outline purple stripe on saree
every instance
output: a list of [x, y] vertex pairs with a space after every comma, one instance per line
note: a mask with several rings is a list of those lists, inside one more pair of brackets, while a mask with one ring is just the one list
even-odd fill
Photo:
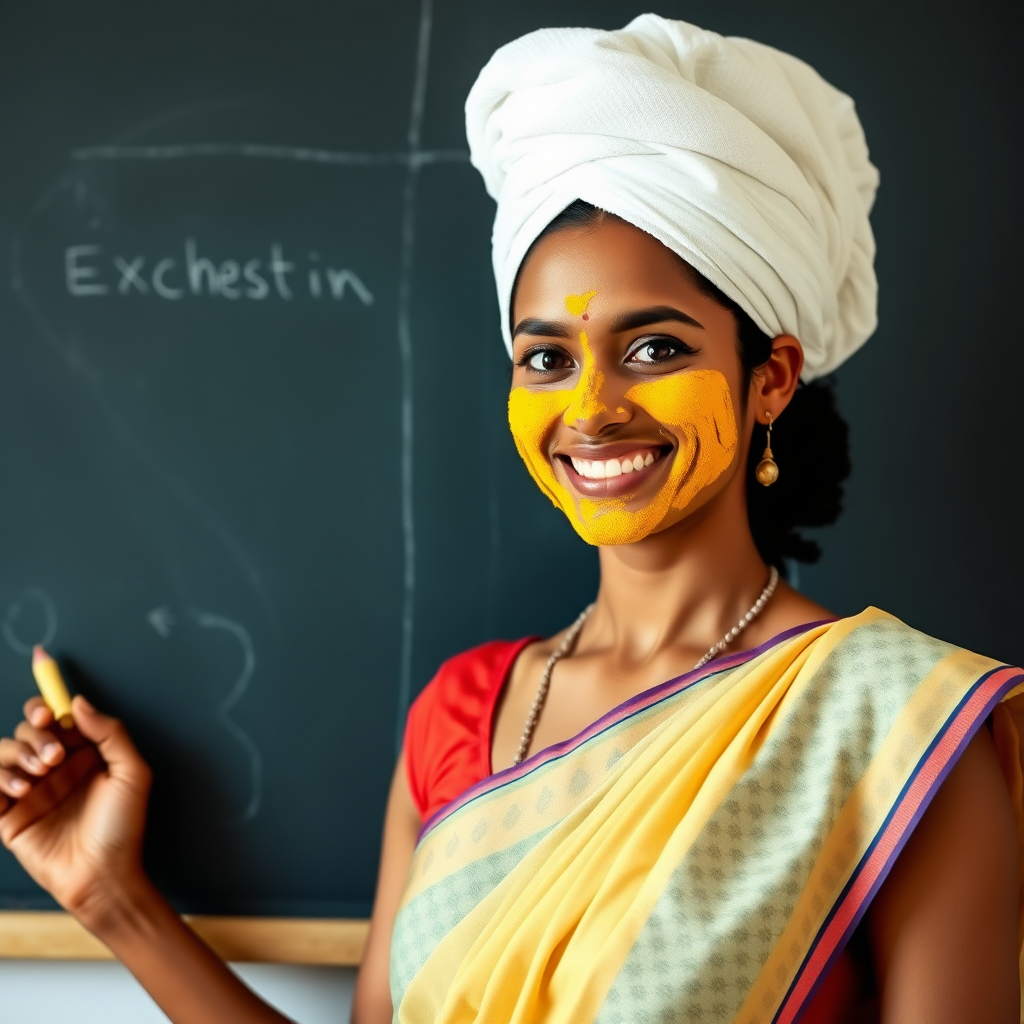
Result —
[[645, 691], [619, 705], [575, 736], [541, 750], [519, 764], [497, 772], [473, 786], [436, 812], [422, 826], [418, 841], [449, 816], [477, 797], [520, 779], [540, 767], [569, 754], [586, 741], [614, 726], [702, 681], [751, 661], [772, 648], [808, 631], [838, 620], [824, 619], [795, 626], [778, 634], [756, 648], [719, 657], [700, 669], [690, 671]]
[[891, 810], [820, 929], [773, 1020], [773, 1024], [791, 1024], [809, 1003], [846, 945], [938, 789], [987, 717], [1008, 692], [1024, 680], [1024, 673], [1019, 669], [1007, 666], [982, 675], [949, 717], [918, 763]]

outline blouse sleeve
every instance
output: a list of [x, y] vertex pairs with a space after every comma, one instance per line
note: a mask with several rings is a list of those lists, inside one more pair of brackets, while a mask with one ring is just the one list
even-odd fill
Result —
[[467, 789], [491, 774], [490, 756], [492, 720], [498, 696], [517, 655], [533, 638], [517, 641], [494, 641], [462, 653], [445, 662], [411, 706], [405, 730], [404, 748], [407, 779], [414, 803], [423, 821]]

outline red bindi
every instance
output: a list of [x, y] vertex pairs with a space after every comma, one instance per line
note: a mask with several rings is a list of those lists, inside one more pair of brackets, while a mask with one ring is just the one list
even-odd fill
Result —
[[585, 320], [589, 320], [589, 314], [587, 313], [583, 313], [582, 315], [582, 319]]

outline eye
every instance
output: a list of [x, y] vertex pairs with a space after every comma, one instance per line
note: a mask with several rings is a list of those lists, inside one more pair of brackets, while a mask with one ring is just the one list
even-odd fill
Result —
[[571, 357], [561, 349], [548, 347], [538, 347], [528, 350], [520, 359], [519, 364], [534, 372], [548, 374], [570, 369], [573, 365]]
[[678, 340], [670, 337], [657, 336], [642, 339], [628, 354], [626, 361], [640, 364], [644, 366], [654, 366], [668, 361], [680, 355], [695, 355], [697, 350]]

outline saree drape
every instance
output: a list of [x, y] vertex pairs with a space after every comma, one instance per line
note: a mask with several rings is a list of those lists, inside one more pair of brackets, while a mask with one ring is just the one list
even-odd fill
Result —
[[730, 656], [644, 692], [577, 735], [487, 779], [438, 812], [423, 828], [393, 934], [391, 972], [396, 1021], [407, 1024], [637, 1024], [642, 1021], [700, 1021], [784, 1024], [794, 1020], [850, 936], [930, 800], [968, 742], [989, 716], [1020, 827], [1022, 782], [1018, 719], [1008, 700], [1024, 693], [1023, 672], [925, 636], [875, 608], [853, 617], [794, 629], [755, 650]]

